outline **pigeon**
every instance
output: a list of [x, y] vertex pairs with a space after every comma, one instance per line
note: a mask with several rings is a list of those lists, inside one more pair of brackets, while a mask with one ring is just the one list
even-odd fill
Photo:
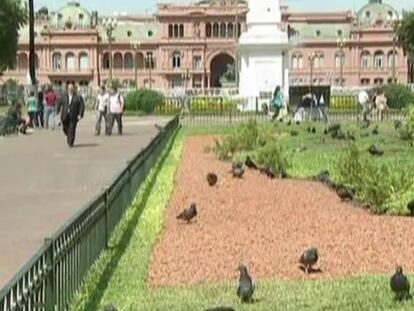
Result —
[[379, 129], [377, 125], [373, 130], [372, 133], [372, 135], [378, 135], [379, 133]]
[[338, 132], [340, 130], [341, 126], [339, 123], [335, 123], [333, 124], [328, 127], [328, 132], [332, 133], [333, 132]]
[[299, 261], [300, 265], [304, 268], [306, 273], [309, 273], [312, 268], [317, 262], [319, 257], [319, 253], [317, 249], [317, 248], [312, 247], [304, 252], [299, 259]]
[[232, 165], [232, 171], [237, 168], [243, 168], [243, 163], [241, 162], [233, 162]]
[[310, 134], [311, 130], [311, 127], [308, 127], [307, 129], [307, 133], [308, 131]]
[[292, 123], [290, 119], [287, 123], [287, 126], [291, 126]]
[[300, 121], [296, 121], [296, 125], [300, 125]]
[[350, 140], [355, 141], [356, 139], [354, 135], [350, 132], [348, 130], [347, 134], [347, 138]]
[[215, 308], [210, 308], [203, 311], [234, 311], [236, 310], [230, 307], [217, 307]]
[[273, 169], [270, 165], [266, 165], [264, 166], [260, 168], [259, 167], [259, 171], [263, 174], [264, 174], [271, 179], [273, 179], [277, 176], [276, 175]]
[[407, 204], [408, 211], [409, 209], [412, 217], [413, 215], [414, 217], [414, 199]]
[[242, 167], [237, 167], [233, 169], [232, 172], [234, 178], [242, 178], [245, 172], [244, 168]]
[[311, 131], [314, 135], [316, 132], [316, 128], [314, 127], [312, 127]]
[[115, 306], [111, 305], [107, 306], [104, 308], [104, 311], [118, 311], [118, 310]]
[[292, 130], [291, 132], [290, 130], [290, 135], [294, 137], [297, 136], [298, 136], [299, 132], [296, 130]]
[[218, 180], [218, 176], [214, 173], [208, 173], [207, 176], [207, 180], [210, 187], [211, 187], [215, 186]]
[[197, 215], [196, 203], [192, 203], [189, 208], [185, 209], [181, 214], [176, 217], [177, 219], [181, 219], [187, 222], [187, 224], [189, 224], [193, 218], [194, 219]]
[[243, 303], [252, 301], [252, 297], [254, 293], [255, 287], [251, 277], [248, 272], [247, 267], [244, 265], [240, 265], [239, 268], [238, 268], [240, 272], [239, 285], [237, 290], [237, 294]]
[[247, 156], [245, 162], [245, 164], [248, 168], [257, 170], [258, 167], [257, 166], [253, 161], [250, 156]]
[[353, 200], [354, 196], [354, 191], [351, 190], [344, 186], [337, 186], [336, 188], [336, 192], [338, 196], [342, 201]]
[[396, 295], [396, 299], [400, 300], [409, 298], [410, 286], [410, 284], [408, 278], [403, 274], [403, 270], [401, 266], [397, 266], [395, 274], [391, 277], [390, 282], [390, 286], [392, 290], [395, 294]]
[[324, 135], [328, 135], [329, 132], [328, 129], [325, 129], [324, 131]]
[[317, 180], [320, 182], [325, 184], [325, 183], [329, 182], [330, 178], [330, 172], [327, 170], [322, 171], [317, 177]]
[[397, 131], [402, 128], [402, 124], [403, 125], [401, 121], [399, 120], [395, 120], [394, 123], [394, 127], [396, 131]]
[[384, 151], [380, 149], [378, 145], [372, 145], [368, 150], [371, 155], [374, 156], [382, 156], [384, 153]]

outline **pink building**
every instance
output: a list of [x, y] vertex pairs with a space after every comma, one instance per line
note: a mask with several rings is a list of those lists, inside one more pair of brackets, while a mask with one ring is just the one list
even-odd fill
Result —
[[[160, 4], [154, 16], [117, 15], [117, 25], [112, 34], [113, 76], [127, 85], [136, 81], [139, 86], [167, 89], [172, 88], [213, 88], [221, 86], [220, 79], [229, 64], [237, 63], [237, 38], [245, 28], [246, 2], [241, 0], [204, 0], [190, 5]], [[291, 85], [299, 85], [308, 83], [352, 86], [390, 83], [394, 79], [400, 82], [411, 82], [407, 57], [395, 42], [393, 27], [397, 13], [393, 8], [379, 0], [372, 0], [357, 12], [301, 13], [292, 12], [286, 7], [282, 7], [283, 19], [293, 45], [291, 52]], [[69, 2], [64, 8], [52, 13], [40, 9], [36, 23], [36, 62], [38, 78], [41, 84], [51, 83], [62, 84], [70, 81], [95, 87], [109, 79], [110, 65], [110, 43], [104, 23], [105, 16], [99, 16], [97, 12], [89, 12], [77, 2]], [[28, 27], [21, 29], [16, 68], [6, 71], [2, 80], [17, 79], [22, 84], [27, 84], [29, 47]]]

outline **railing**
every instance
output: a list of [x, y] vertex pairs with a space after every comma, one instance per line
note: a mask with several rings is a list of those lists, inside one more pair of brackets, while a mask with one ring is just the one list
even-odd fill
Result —
[[112, 184], [98, 195], [50, 238], [45, 239], [44, 244], [32, 258], [0, 292], [0, 311], [29, 311], [38, 310], [44, 311], [67, 310], [69, 303], [78, 289], [90, 267], [94, 264], [101, 253], [107, 246], [109, 238], [135, 196], [136, 192], [159, 157], [170, 139], [176, 132], [179, 126], [179, 120], [176, 116], [152, 141], [147, 147], [140, 152], [114, 180]]

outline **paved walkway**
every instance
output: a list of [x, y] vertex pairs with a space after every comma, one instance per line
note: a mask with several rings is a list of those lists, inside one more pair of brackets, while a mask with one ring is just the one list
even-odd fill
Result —
[[66, 145], [64, 136], [60, 129], [53, 131], [39, 131], [27, 136], [17, 136], [0, 139], [0, 288], [4, 286], [42, 244], [45, 237], [52, 235], [61, 225], [104, 187], [110, 183], [115, 174], [124, 168], [126, 162], [141, 150], [158, 132], [154, 125], [158, 124], [163, 126], [170, 120], [166, 118], [126, 118], [124, 126], [125, 135], [108, 137], [93, 135], [94, 116], [88, 115], [79, 125], [74, 149], [69, 149]]

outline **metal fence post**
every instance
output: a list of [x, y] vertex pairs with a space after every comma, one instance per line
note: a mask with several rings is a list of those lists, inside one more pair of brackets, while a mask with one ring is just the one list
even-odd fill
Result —
[[104, 209], [105, 227], [105, 242], [106, 248], [108, 248], [109, 240], [109, 223], [108, 225], [109, 220], [108, 216], [109, 202], [109, 187], [105, 187], [104, 190]]
[[55, 311], [55, 278], [54, 255], [54, 250], [53, 239], [47, 238], [44, 243], [48, 246], [45, 256], [46, 266], [47, 272], [47, 276], [45, 280], [45, 311]]

